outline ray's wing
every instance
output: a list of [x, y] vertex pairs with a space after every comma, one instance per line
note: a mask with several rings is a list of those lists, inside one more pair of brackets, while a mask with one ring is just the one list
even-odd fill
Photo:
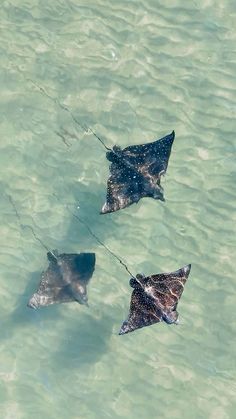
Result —
[[128, 333], [140, 328], [148, 326], [162, 321], [162, 313], [156, 305], [153, 299], [148, 296], [141, 287], [136, 287], [132, 293], [131, 297], [130, 310], [129, 315], [126, 321], [124, 321], [121, 327], [119, 334], [120, 335]]
[[125, 157], [125, 161], [134, 167], [134, 165], [142, 175], [153, 179], [154, 182], [160, 182], [160, 176], [166, 172], [173, 142], [175, 137], [175, 132], [173, 131], [172, 133], [154, 142], [142, 145], [130, 146], [124, 149], [122, 153]]
[[74, 281], [79, 281], [84, 285], [88, 283], [92, 276], [95, 268], [95, 253], [67, 254], [60, 254], [59, 261], [60, 259], [60, 268], [62, 275], [65, 284], [70, 284]]
[[173, 323], [177, 321], [178, 315], [176, 311], [177, 306], [184, 289], [184, 286], [190, 273], [191, 265], [187, 265], [182, 268], [174, 272], [155, 275], [147, 277], [147, 284], [145, 288], [145, 292], [155, 300], [157, 306], [162, 310], [163, 314], [163, 319], [168, 323]]
[[41, 276], [41, 280], [37, 292], [33, 294], [28, 303], [28, 306], [35, 309], [41, 306], [45, 306], [53, 304], [58, 303], [70, 302], [75, 300], [73, 296], [70, 291], [69, 286], [64, 283], [59, 267], [54, 263], [50, 263], [48, 269], [44, 272], [43, 272]]
[[88, 305], [87, 289], [87, 285], [94, 271], [95, 263], [95, 253], [82, 253], [80, 254], [64, 254], [60, 255], [60, 268], [64, 282], [68, 285], [70, 293], [73, 295], [74, 299], [81, 304], [85, 304]]
[[102, 208], [101, 213], [103, 214], [116, 211], [124, 208], [136, 202], [137, 203], [142, 196], [142, 178], [139, 173], [128, 166], [122, 163], [122, 160], [112, 162], [110, 169], [111, 174], [108, 180], [107, 185], [107, 191], [106, 202]]

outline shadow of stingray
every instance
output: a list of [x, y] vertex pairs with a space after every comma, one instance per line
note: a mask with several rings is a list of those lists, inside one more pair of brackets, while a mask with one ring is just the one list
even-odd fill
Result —
[[36, 325], [42, 320], [47, 321], [58, 320], [59, 315], [58, 313], [59, 305], [55, 305], [54, 310], [47, 310], [48, 307], [43, 310], [34, 310], [26, 306], [31, 295], [35, 292], [39, 283], [40, 279], [41, 272], [39, 270], [38, 272], [34, 272], [29, 276], [29, 280], [27, 284], [23, 293], [18, 296], [18, 302], [15, 308], [9, 316], [2, 320], [2, 329], [1, 339], [8, 339], [12, 337], [19, 328], [23, 327], [27, 324], [31, 323]]
[[92, 312], [89, 314], [82, 314], [79, 319], [75, 319], [73, 323], [69, 322], [65, 330], [65, 333], [59, 346], [59, 350], [53, 354], [52, 360], [50, 360], [50, 365], [55, 363], [55, 366], [62, 365], [64, 369], [71, 368], [77, 368], [82, 365], [93, 364], [106, 352], [112, 331], [112, 320], [104, 314], [99, 318], [94, 318]]
[[[67, 214], [71, 221], [66, 235], [62, 242], [63, 248], [59, 249], [65, 251], [66, 242], [78, 243], [80, 248], [84, 251], [98, 247], [98, 244], [89, 232], [83, 222], [87, 224], [92, 231], [98, 236], [101, 241], [104, 241], [111, 234], [117, 223], [117, 220], [109, 216], [100, 216], [100, 207], [106, 195], [106, 185], [104, 181], [104, 185], [93, 184], [88, 187], [82, 184], [76, 184], [68, 185], [70, 192], [69, 202], [64, 198], [65, 194], [57, 192], [55, 196], [59, 203], [67, 205], [68, 203]], [[90, 193], [89, 189], [90, 189], [94, 192]], [[78, 218], [82, 219], [81, 223]], [[63, 195], [63, 199], [59, 197]]]
[[[105, 194], [105, 184], [101, 188], [103, 192], [100, 192], [98, 185], [93, 184], [94, 193], [88, 192], [88, 186], [79, 184], [67, 185], [70, 190], [70, 194], [63, 195], [63, 191], [54, 193], [59, 196], [59, 202], [62, 195], [61, 204], [67, 204], [67, 196], [70, 195], [69, 202], [70, 206], [68, 212], [68, 217], [70, 221], [67, 233], [56, 242], [54, 248], [58, 248], [59, 252], [64, 252], [68, 253], [73, 250], [75, 253], [90, 251], [96, 251], [100, 246], [90, 234], [84, 225], [74, 218], [71, 212], [79, 215], [89, 226], [102, 241], [106, 239], [108, 235], [112, 233], [113, 229], [111, 225], [114, 221], [110, 218], [102, 217], [99, 213], [99, 205], [96, 212], [94, 209], [97, 202], [102, 200], [102, 194]], [[78, 363], [89, 364], [94, 362], [105, 353], [113, 322], [104, 313], [99, 319], [93, 317], [91, 308], [90, 314], [82, 314], [72, 322], [68, 319], [61, 342], [55, 350], [52, 358], [56, 363], [61, 362], [65, 365], [75, 367]], [[16, 307], [6, 322], [6, 330], [10, 320], [12, 326], [10, 332], [12, 336], [18, 328], [25, 327], [26, 323], [40, 324], [41, 320], [48, 322], [50, 327], [50, 322], [56, 322], [60, 321], [60, 304], [56, 304], [51, 307], [45, 307], [39, 310], [34, 310], [28, 307], [27, 304], [31, 296], [37, 290], [41, 277], [41, 273], [48, 267], [45, 259], [44, 249], [39, 255], [40, 260], [38, 266], [38, 270], [29, 274], [29, 279], [24, 291], [19, 296], [19, 301]], [[37, 230], [37, 234], [43, 242], [48, 244], [48, 238], [46, 237]], [[85, 203], [76, 211], [76, 204], [80, 205], [83, 201]], [[9, 338], [9, 331], [6, 332], [5, 339]], [[55, 205], [54, 211], [58, 210]], [[33, 332], [37, 334], [37, 329]]]
[[[74, 317], [72, 321], [68, 319], [61, 340], [50, 361], [50, 365], [54, 363], [57, 369], [59, 364], [66, 368], [76, 368], [80, 365], [86, 365], [95, 363], [106, 351], [107, 347], [112, 331], [113, 322], [109, 315], [105, 314], [105, 308], [98, 317], [97, 313], [93, 313], [92, 303], [90, 306], [90, 296], [89, 289], [95, 279], [92, 277], [88, 289], [89, 314], [84, 312], [78, 318]], [[114, 220], [109, 217], [102, 217], [99, 212], [99, 206], [96, 208], [97, 203], [103, 199], [102, 195], [106, 193], [105, 184], [99, 189], [97, 185], [93, 185], [91, 189], [94, 193], [89, 192], [85, 185], [78, 185], [74, 184], [70, 186], [70, 206], [68, 210], [68, 217], [70, 217], [70, 223], [67, 232], [57, 245], [60, 252], [68, 252], [72, 249], [76, 252], [94, 252], [97, 256], [97, 249], [101, 246], [89, 232], [84, 224], [72, 215], [74, 214], [81, 218], [98, 237], [102, 242], [106, 242], [108, 236], [113, 233]], [[100, 260], [96, 258], [95, 270]], [[67, 199], [62, 195], [64, 205]]]

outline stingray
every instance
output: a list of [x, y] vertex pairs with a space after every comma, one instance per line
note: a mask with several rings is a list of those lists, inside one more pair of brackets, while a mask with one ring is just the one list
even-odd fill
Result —
[[168, 273], [157, 274], [146, 277], [143, 275], [138, 274], [135, 278], [130, 278], [130, 286], [134, 289], [131, 296], [130, 310], [127, 320], [123, 322], [119, 333], [120, 335], [128, 333], [140, 328], [148, 326], [163, 321], [169, 324], [178, 323], [178, 318], [177, 305], [184, 289], [184, 286], [190, 273], [191, 265], [189, 264], [174, 272]]
[[[166, 173], [171, 150], [175, 135], [174, 131], [161, 139], [150, 143], [138, 145], [130, 146], [122, 150], [119, 146], [114, 146], [113, 148], [107, 147], [104, 141], [94, 132], [92, 128], [81, 122], [74, 115], [67, 106], [61, 104], [59, 100], [53, 97], [42, 87], [31, 80], [31, 83], [43, 94], [57, 104], [60, 108], [69, 113], [74, 123], [87, 133], [91, 132], [108, 151], [106, 154], [107, 159], [111, 162], [110, 169], [110, 175], [107, 182], [107, 192], [106, 201], [100, 212], [102, 214], [114, 212], [127, 207], [145, 197], [150, 197], [164, 201], [164, 191], [160, 184], [161, 176]], [[67, 141], [64, 134], [56, 132], [68, 148], [71, 145]], [[77, 138], [77, 136], [69, 134], [66, 130], [63, 130], [66, 135]]]
[[106, 201], [101, 210], [101, 214], [110, 213], [127, 207], [134, 203], [137, 203], [141, 198], [148, 197], [164, 201], [164, 192], [160, 182], [162, 177], [166, 172], [173, 142], [175, 137], [174, 130], [172, 133], [156, 141], [150, 143], [125, 147], [122, 151], [121, 147], [115, 146], [105, 154], [107, 158], [111, 163], [110, 168], [110, 175], [107, 184], [107, 192]]
[[42, 306], [45, 306], [57, 303], [62, 303], [76, 301], [81, 304], [88, 305], [87, 289], [87, 285], [94, 271], [95, 265], [95, 253], [65, 254], [67, 253], [60, 254], [55, 250], [52, 252], [48, 252], [47, 255], [49, 265], [46, 271], [42, 273], [40, 283], [37, 292], [33, 294], [28, 303], [29, 307], [36, 309]]

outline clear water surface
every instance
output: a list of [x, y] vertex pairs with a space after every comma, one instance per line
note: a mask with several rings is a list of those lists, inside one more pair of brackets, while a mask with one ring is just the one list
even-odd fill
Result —
[[[0, 316], [1, 320], [0, 417], [6, 419], [104, 419], [108, 418], [141, 419], [227, 419], [236, 417], [235, 350], [236, 317], [235, 304], [235, 201], [236, 29], [236, 2], [231, 0], [172, 0], [113, 1], [103, 0], [2, 0], [0, 11], [1, 39], [0, 105], [1, 267]], [[99, 210], [104, 201], [108, 168], [104, 148], [94, 137], [80, 128], [63, 106], [68, 108], [82, 123], [89, 125], [110, 146], [117, 144], [123, 147], [160, 138], [175, 129], [176, 137], [167, 174], [163, 181], [166, 203], [147, 199], [113, 215], [99, 216]], [[121, 337], [116, 334], [128, 312], [130, 295], [129, 278], [125, 271], [88, 233], [69, 213], [78, 206], [79, 215], [85, 218], [96, 234], [127, 263], [131, 271], [149, 274], [173, 270], [192, 262], [192, 271], [179, 305], [181, 326], [156, 325]], [[55, 306], [36, 311], [26, 308], [27, 300], [38, 284], [40, 273], [47, 265], [45, 250], [27, 228], [21, 228], [21, 224], [31, 225], [37, 235], [51, 248], [66, 252], [95, 251], [97, 256], [97, 267], [89, 287], [89, 309], [75, 303]]]

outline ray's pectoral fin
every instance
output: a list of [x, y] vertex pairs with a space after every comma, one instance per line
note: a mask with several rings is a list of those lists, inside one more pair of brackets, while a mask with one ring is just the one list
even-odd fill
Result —
[[162, 314], [160, 309], [156, 305], [153, 299], [145, 293], [144, 289], [139, 284], [136, 288], [137, 283], [135, 283], [135, 287], [132, 293], [131, 298], [130, 308], [129, 315], [126, 321], [124, 321], [121, 327], [119, 334], [125, 334], [133, 331], [137, 329], [145, 327], [162, 321]]
[[140, 197], [134, 188], [129, 184], [129, 180], [128, 176], [124, 180], [119, 178], [115, 179], [113, 175], [108, 179], [107, 186], [107, 192], [106, 201], [101, 210], [101, 214], [104, 214], [119, 211], [117, 210], [123, 209], [129, 206], [134, 203], [139, 201]]

